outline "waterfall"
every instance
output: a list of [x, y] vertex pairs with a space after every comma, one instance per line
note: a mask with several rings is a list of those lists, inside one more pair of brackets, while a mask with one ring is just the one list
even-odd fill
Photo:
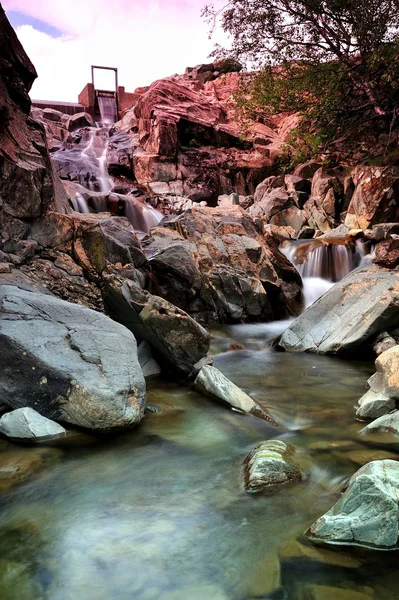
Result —
[[[101, 127], [83, 128], [74, 140], [65, 142], [61, 149], [51, 155], [61, 176], [71, 178], [76, 192], [75, 197], [71, 198], [71, 203], [74, 210], [81, 213], [100, 212], [111, 212], [120, 216], [125, 216], [139, 233], [146, 234], [164, 218], [162, 214], [149, 205], [129, 195], [112, 193], [114, 182], [108, 171], [107, 164], [107, 154], [109, 143], [109, 125]], [[100, 107], [111, 106], [108, 102], [99, 103]], [[115, 102], [114, 98], [102, 98], [102, 100], [111, 100]], [[65, 174], [62, 172], [65, 167]]]
[[117, 116], [117, 106], [115, 97], [103, 96], [97, 96], [98, 104], [99, 107], [101, 124], [103, 125], [116, 123], [118, 119]]
[[321, 296], [336, 282], [343, 278], [355, 268], [359, 266], [364, 266], [371, 263], [373, 256], [373, 250], [367, 254], [363, 243], [359, 240], [354, 241], [344, 238], [318, 238], [311, 240], [299, 240], [287, 243], [280, 249], [294, 265], [302, 277], [306, 309]]

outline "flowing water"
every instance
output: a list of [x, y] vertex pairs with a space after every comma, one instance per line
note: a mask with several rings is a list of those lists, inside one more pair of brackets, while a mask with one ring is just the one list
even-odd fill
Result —
[[[101, 127], [84, 128], [81, 132], [81, 136], [71, 142], [65, 142], [63, 148], [52, 154], [53, 159], [58, 167], [58, 172], [63, 176], [67, 175], [72, 178], [76, 194], [71, 200], [74, 210], [81, 213], [102, 212], [109, 211], [110, 200], [116, 205], [121, 216], [126, 216], [138, 233], [148, 233], [152, 227], [156, 226], [162, 218], [162, 214], [151, 206], [129, 194], [114, 193], [114, 182], [108, 171], [107, 164], [107, 155], [110, 136], [110, 124], [112, 120], [112, 100], [115, 104], [115, 99], [99, 97], [99, 103], [103, 122]], [[62, 174], [62, 167], [66, 168], [66, 173]], [[100, 98], [105, 102], [100, 103]]]

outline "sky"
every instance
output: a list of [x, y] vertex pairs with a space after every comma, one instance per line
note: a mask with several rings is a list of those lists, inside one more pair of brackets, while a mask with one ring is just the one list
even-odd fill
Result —
[[[148, 85], [157, 79], [177, 73], [183, 73], [186, 67], [209, 61], [209, 56], [215, 41], [226, 42], [222, 32], [217, 33], [212, 40], [208, 40], [208, 26], [201, 17], [201, 10], [208, 0], [160, 0], [154, 1], [126, 0], [2, 0], [3, 7], [25, 50], [36, 68], [38, 75], [30, 93], [32, 99], [77, 102], [77, 95], [91, 79], [91, 64], [118, 68], [118, 82], [131, 92], [137, 87]], [[95, 71], [95, 86], [101, 89], [114, 89], [113, 72]]]

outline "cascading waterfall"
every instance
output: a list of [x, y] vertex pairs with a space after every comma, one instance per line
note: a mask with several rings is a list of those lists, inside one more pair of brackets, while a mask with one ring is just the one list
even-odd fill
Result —
[[[110, 199], [111, 195], [116, 201], [118, 206], [118, 214], [125, 215], [138, 233], [149, 233], [150, 229], [158, 224], [163, 215], [152, 207], [127, 194], [112, 193], [114, 182], [107, 169], [107, 153], [109, 142], [109, 126], [88, 128], [81, 131], [81, 136], [71, 147], [71, 143], [52, 155], [58, 164], [67, 164], [68, 172], [73, 171], [73, 184], [77, 194], [71, 200], [73, 209], [77, 212], [84, 213], [109, 211]], [[99, 97], [99, 104], [104, 110], [101, 114], [101, 118], [107, 118], [108, 110], [112, 103], [101, 102]], [[111, 100], [115, 103], [115, 98], [102, 98], [102, 100]]]
[[100, 114], [101, 124], [103, 125], [116, 123], [117, 119], [117, 106], [115, 97], [103, 96], [99, 96], [97, 97]]
[[347, 239], [319, 239], [310, 240], [300, 240], [287, 243], [280, 249], [294, 265], [302, 277], [305, 302], [306, 308], [312, 304], [330, 288], [336, 282], [343, 278], [355, 268], [359, 266], [363, 266], [371, 263], [373, 256], [373, 249], [370, 253], [366, 252], [364, 244], [357, 239], [354, 244]]

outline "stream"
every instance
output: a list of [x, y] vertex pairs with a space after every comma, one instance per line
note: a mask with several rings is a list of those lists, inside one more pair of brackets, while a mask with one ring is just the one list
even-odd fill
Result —
[[[375, 458], [391, 457], [399, 445], [361, 436], [361, 423], [355, 423], [353, 406], [365, 389], [365, 382], [374, 369], [372, 364], [313, 355], [278, 353], [268, 348], [268, 340], [277, 333], [277, 324], [227, 326], [213, 331], [212, 349], [217, 367], [272, 413], [282, 426], [278, 430], [253, 417], [233, 412], [206, 399], [185, 386], [170, 382], [150, 384], [147, 403], [159, 412], [150, 412], [137, 429], [103, 439], [84, 433], [71, 434], [63, 447], [47, 448], [44, 466], [30, 481], [0, 494], [0, 580], [2, 600], [130, 600], [183, 600], [273, 598], [397, 599], [399, 592], [396, 563], [398, 554], [337, 547], [325, 548], [309, 545], [302, 536], [307, 527], [336, 501], [340, 485], [364, 463]], [[254, 495], [243, 492], [241, 473], [243, 459], [259, 441], [276, 437], [296, 447], [308, 466], [309, 480]], [[10, 443], [3, 453], [43, 453], [43, 448], [20, 448]], [[320, 587], [342, 588], [342, 595], [315, 595]], [[244, 350], [228, 351], [231, 343], [246, 344]]]

